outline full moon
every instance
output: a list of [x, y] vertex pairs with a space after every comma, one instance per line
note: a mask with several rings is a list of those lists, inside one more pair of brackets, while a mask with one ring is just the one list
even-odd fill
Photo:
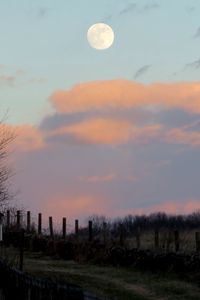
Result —
[[103, 50], [107, 49], [112, 46], [112, 45], [114, 41], [114, 33], [112, 28], [108, 25], [104, 23], [96, 23], [89, 28], [87, 34], [87, 38], [90, 45], [92, 47], [98, 50]]

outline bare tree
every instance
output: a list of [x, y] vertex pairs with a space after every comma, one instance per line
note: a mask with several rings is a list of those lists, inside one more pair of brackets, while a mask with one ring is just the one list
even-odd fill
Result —
[[12, 175], [11, 169], [10, 169], [8, 161], [8, 157], [10, 153], [10, 145], [13, 140], [15, 137], [14, 132], [5, 124], [1, 120], [0, 125], [0, 211], [4, 211], [6, 206], [8, 206], [10, 199], [11, 201], [12, 196], [10, 188], [10, 179]]

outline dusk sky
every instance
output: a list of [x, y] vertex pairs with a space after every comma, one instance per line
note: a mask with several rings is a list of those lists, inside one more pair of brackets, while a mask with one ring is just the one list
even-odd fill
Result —
[[[200, 17], [200, 0], [140, 0], [136, 1], [118, 0], [48, 0], [44, 1], [10, 0], [6, 1], [0, 0], [0, 105], [2, 118], [8, 109], [7, 126], [17, 132], [12, 155], [13, 167], [16, 174], [13, 180], [14, 189], [19, 190], [18, 199], [25, 209], [54, 216], [57, 220], [64, 216], [72, 221], [76, 218], [83, 219], [95, 213], [111, 217], [124, 216], [130, 214], [163, 211], [171, 213], [188, 213], [200, 208]], [[113, 45], [105, 50], [97, 50], [88, 45], [87, 34], [89, 27], [96, 23], [106, 23], [113, 29], [115, 36]]]

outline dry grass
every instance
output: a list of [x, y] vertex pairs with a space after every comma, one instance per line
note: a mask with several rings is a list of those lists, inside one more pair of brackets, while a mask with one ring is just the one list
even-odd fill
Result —
[[[180, 231], [180, 251], [182, 252], [189, 253], [194, 252], [196, 248], [195, 241], [195, 232], [200, 230], [198, 229], [196, 230], [184, 230]], [[169, 232], [168, 230], [161, 230], [159, 234], [159, 241], [160, 249], [171, 251], [174, 251], [175, 246], [174, 245], [174, 236], [173, 232]], [[146, 250], [148, 249], [153, 250], [155, 247], [154, 243], [155, 233], [152, 231], [147, 231], [145, 232], [141, 232], [140, 237], [141, 245], [141, 249], [145, 249]], [[137, 247], [136, 243], [136, 239], [137, 238], [133, 237], [132, 238], [128, 238], [125, 240], [125, 244], [129, 249]]]
[[103, 267], [86, 264], [79, 264], [72, 261], [65, 261], [41, 256], [38, 254], [34, 254], [26, 253], [25, 258], [25, 271], [26, 271], [37, 276], [51, 278], [54, 280], [60, 280], [72, 283], [78, 284], [84, 288], [96, 293], [109, 297], [114, 300], [126, 300], [130, 299], [137, 300], [185, 300], [183, 299], [192, 300], [196, 300], [200, 299], [200, 288], [195, 282], [183, 280], [172, 274], [155, 274], [147, 272], [143, 273], [130, 268], [114, 267], [107, 266]]
[[[196, 279], [200, 282], [200, 275], [191, 275], [187, 277], [179, 276], [172, 273], [168, 274], [155, 274], [148, 272], [135, 271], [132, 267], [127, 268], [106, 266], [102, 267], [94, 265], [76, 263], [72, 261], [66, 261], [56, 258], [45, 257], [42, 253], [35, 253], [25, 252], [24, 265], [24, 271], [40, 277], [50, 278], [54, 280], [61, 280], [70, 283], [78, 284], [84, 288], [101, 295], [106, 296], [113, 300], [130, 300], [128, 299], [138, 300], [200, 300], [200, 287]], [[195, 250], [195, 233], [196, 229], [192, 231], [180, 231], [180, 250], [183, 252], [191, 252]], [[169, 234], [169, 232], [164, 230], [160, 232], [160, 245], [163, 249], [174, 250], [174, 237], [173, 233]], [[154, 231], [149, 231], [141, 233], [141, 249], [154, 249]], [[18, 264], [19, 250], [12, 248], [2, 249], [1, 256], [5, 256], [14, 264]], [[125, 241], [127, 248], [136, 248], [136, 239], [133, 237]]]

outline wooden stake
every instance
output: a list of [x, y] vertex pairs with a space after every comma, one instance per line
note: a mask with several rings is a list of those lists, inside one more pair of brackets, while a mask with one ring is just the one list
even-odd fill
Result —
[[62, 228], [62, 235], [63, 239], [66, 239], [66, 219], [67, 218], [63, 217]]
[[7, 217], [6, 219], [7, 227], [9, 230], [10, 226], [10, 210], [7, 210], [6, 218]]
[[75, 222], [75, 235], [77, 239], [79, 235], [79, 220], [76, 219]]
[[52, 239], [54, 235], [53, 230], [53, 220], [51, 215], [49, 218], [49, 228], [50, 232], [50, 236]]
[[42, 213], [39, 213], [38, 216], [38, 234], [41, 235], [42, 231]]
[[30, 224], [31, 222], [30, 211], [27, 211], [27, 232], [30, 232]]

